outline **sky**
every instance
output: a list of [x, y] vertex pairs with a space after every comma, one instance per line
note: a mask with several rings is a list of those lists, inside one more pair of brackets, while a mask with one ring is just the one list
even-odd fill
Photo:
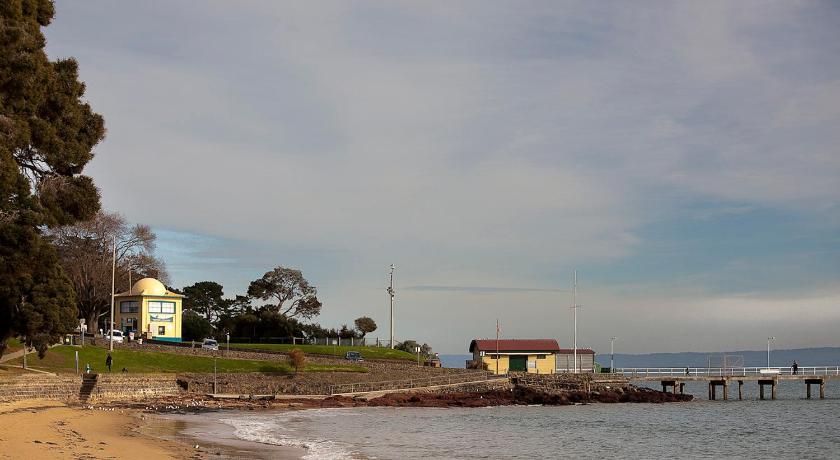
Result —
[[423, 341], [441, 353], [466, 353], [471, 338], [494, 337], [497, 318], [506, 338], [556, 338], [563, 347], [573, 345], [571, 274], [578, 270], [578, 344], [606, 354], [612, 336], [618, 353], [764, 349], [767, 336], [776, 336], [775, 347], [840, 346], [840, 19], [839, 3], [814, 1], [709, 2], [347, 1], [310, 2], [179, 0], [58, 0], [55, 21], [45, 30], [50, 58], [76, 57], [91, 106], [105, 117], [108, 134], [85, 171], [100, 186], [104, 208], [153, 227], [159, 238], [157, 253], [167, 263], [173, 287], [210, 279], [223, 284], [227, 297], [245, 293], [248, 283], [278, 265], [299, 268], [316, 287], [324, 306], [318, 322], [331, 328], [370, 315], [380, 327], [371, 336], [388, 338], [388, 266], [395, 263], [395, 338]]

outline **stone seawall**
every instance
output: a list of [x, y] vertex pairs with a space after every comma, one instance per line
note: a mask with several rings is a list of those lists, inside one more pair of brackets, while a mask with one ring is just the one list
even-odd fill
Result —
[[598, 391], [608, 389], [612, 389], [625, 388], [629, 387], [629, 382], [625, 377], [608, 374], [573, 374], [569, 373], [553, 374], [534, 374], [518, 373], [512, 375], [511, 378], [513, 384], [546, 392], [567, 391]]
[[175, 374], [99, 374], [96, 385], [90, 396], [90, 402], [109, 401], [121, 401], [178, 395], [182, 389]]
[[[172, 396], [179, 394], [180, 388], [177, 378], [174, 374], [99, 374], [87, 400], [91, 402], [108, 401], [127, 401], [153, 397]], [[81, 375], [21, 375], [0, 378], [0, 401], [10, 401], [39, 398], [57, 400], [74, 403], [80, 402], [80, 397], [83, 381]]]

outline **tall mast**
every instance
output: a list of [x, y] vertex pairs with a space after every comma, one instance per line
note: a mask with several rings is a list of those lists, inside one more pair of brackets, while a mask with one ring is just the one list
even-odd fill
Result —
[[394, 264], [391, 264], [390, 269], [390, 282], [388, 290], [389, 295], [390, 299], [390, 330], [389, 345], [392, 350], [394, 347], [394, 319], [393, 304], [394, 300], [395, 292], [393, 288], [393, 276], [395, 267]]
[[574, 369], [574, 373], [578, 373], [577, 344], [577, 310], [578, 306], [576, 301], [577, 289], [577, 272], [575, 268], [573, 279], [573, 301], [574, 323], [574, 338], [573, 351]]

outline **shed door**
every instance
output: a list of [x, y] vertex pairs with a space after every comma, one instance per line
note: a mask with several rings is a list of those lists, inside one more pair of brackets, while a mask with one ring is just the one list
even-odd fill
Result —
[[527, 356], [523, 355], [518, 356], [514, 355], [509, 358], [510, 365], [509, 363], [509, 372], [524, 372], [528, 369], [526, 368], [527, 364]]

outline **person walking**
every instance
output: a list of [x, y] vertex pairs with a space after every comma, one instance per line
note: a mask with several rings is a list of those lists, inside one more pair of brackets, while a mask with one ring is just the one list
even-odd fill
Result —
[[111, 372], [112, 362], [113, 361], [110, 351], [107, 355], [105, 362], [106, 365], [109, 373]]
[[793, 375], [797, 375], [798, 369], [798, 363], [794, 360], [793, 364], [792, 365], [792, 371]]

